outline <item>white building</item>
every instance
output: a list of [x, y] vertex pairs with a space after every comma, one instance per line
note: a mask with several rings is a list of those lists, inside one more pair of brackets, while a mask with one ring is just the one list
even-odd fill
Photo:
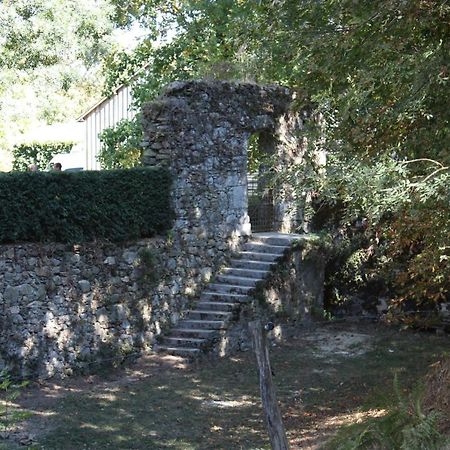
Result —
[[102, 131], [115, 125], [122, 119], [131, 119], [135, 116], [136, 112], [131, 109], [131, 90], [130, 86], [122, 85], [116, 89], [113, 95], [102, 99], [94, 105], [86, 112], [78, 118], [78, 122], [84, 122], [85, 128], [84, 132], [85, 162], [85, 170], [98, 170], [101, 168], [97, 158], [99, 154], [101, 146], [99, 135]]

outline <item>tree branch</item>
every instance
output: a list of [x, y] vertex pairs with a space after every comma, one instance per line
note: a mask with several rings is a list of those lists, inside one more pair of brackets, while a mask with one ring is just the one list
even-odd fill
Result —
[[425, 183], [427, 181], [431, 178], [433, 177], [438, 173], [444, 170], [448, 170], [449, 168], [449, 166], [445, 166], [447, 167], [442, 167], [438, 169], [437, 169], [427, 176], [421, 181], [421, 183]]
[[403, 162], [403, 164], [409, 164], [414, 162], [418, 162], [425, 161], [433, 163], [440, 166], [441, 168], [445, 168], [443, 164], [438, 161], [427, 158], [417, 158], [419, 159], [415, 159]]

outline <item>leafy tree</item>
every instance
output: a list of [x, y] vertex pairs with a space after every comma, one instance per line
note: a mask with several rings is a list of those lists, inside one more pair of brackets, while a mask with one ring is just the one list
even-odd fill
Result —
[[13, 151], [13, 155], [14, 159], [13, 164], [13, 170], [18, 171], [27, 171], [32, 164], [36, 165], [38, 169], [45, 170], [48, 166], [53, 156], [62, 153], [70, 153], [74, 144], [67, 142], [50, 142], [42, 143], [34, 142], [36, 143], [22, 144], [14, 146]]
[[116, 55], [110, 66], [109, 84], [125, 68], [151, 60], [146, 76], [135, 88], [136, 106], [156, 95], [164, 84], [178, 78], [208, 77], [286, 84], [297, 93], [297, 107], [312, 106], [321, 123], [310, 131], [311, 151], [317, 143], [317, 135], [321, 135], [320, 144], [328, 150], [328, 161], [325, 170], [314, 166], [312, 157], [309, 168], [292, 166], [279, 175], [288, 179], [297, 190], [299, 199], [312, 196], [318, 208], [338, 211], [332, 226], [341, 230], [350, 230], [357, 219], [365, 218], [366, 251], [371, 254], [373, 272], [385, 280], [398, 301], [413, 300], [415, 304], [442, 301], [449, 296], [448, 234], [450, 215], [448, 200], [449, 196], [448, 105], [450, 6], [446, 0], [359, 0], [308, 0], [298, 1], [286, 0], [249, 2], [234, 0], [125, 1], [115, 0], [116, 12], [122, 26], [136, 20], [149, 27], [151, 37], [167, 35], [172, 28], [177, 30], [176, 37], [155, 48], [145, 43], [132, 55]]
[[122, 119], [115, 127], [105, 129], [100, 135], [100, 139], [102, 146], [99, 156], [99, 160], [103, 169], [131, 168], [139, 165], [142, 154], [141, 142], [142, 140], [142, 128], [139, 120]]
[[4, 152], [10, 150], [14, 143], [33, 126], [40, 124], [50, 124], [76, 118], [92, 99], [101, 93], [102, 78], [99, 73], [99, 62], [111, 48], [110, 34], [113, 28], [110, 16], [112, 12], [111, 7], [107, 0], [92, 2], [88, 0], [4, 0], [0, 5], [0, 107], [2, 114], [0, 125], [0, 149]]
[[[324, 118], [323, 136], [330, 153], [324, 178], [317, 169], [313, 177], [290, 178], [303, 190], [309, 186], [311, 192], [318, 192], [322, 198], [321, 207], [340, 203], [343, 207], [340, 224], [347, 227], [359, 217], [367, 217], [369, 228], [365, 233], [373, 238], [367, 242], [379, 256], [375, 270], [394, 291], [398, 302], [413, 300], [416, 305], [448, 299], [450, 274], [447, 261], [449, 252], [447, 233], [450, 227], [449, 195], [448, 110], [446, 103], [448, 84], [447, 63], [449, 59], [448, 48], [443, 43], [448, 41], [450, 9], [443, 1], [420, 1], [400, 2], [387, 0], [382, 2], [311, 2], [303, 12], [303, 24], [299, 30], [305, 37], [308, 50], [295, 52], [292, 69], [297, 82], [294, 86], [307, 92]], [[307, 31], [318, 31], [313, 39], [307, 39]]]
[[89, 67], [96, 64], [105, 51], [104, 37], [111, 32], [111, 23], [108, 18], [109, 5], [105, 0], [97, 1], [95, 5], [85, 0], [80, 1], [68, 0], [15, 0], [13, 1], [3, 1], [0, 7], [0, 17], [2, 28], [2, 38], [0, 50], [2, 67], [27, 70], [36, 68], [40, 66], [53, 66], [65, 62], [80, 62]]

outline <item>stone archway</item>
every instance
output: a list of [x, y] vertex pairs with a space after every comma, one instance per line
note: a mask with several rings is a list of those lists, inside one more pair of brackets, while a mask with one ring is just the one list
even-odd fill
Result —
[[[293, 162], [300, 162], [304, 151], [302, 133], [303, 117], [289, 112], [292, 99], [292, 93], [284, 87], [224, 82], [190, 81], [172, 83], [160, 97], [143, 107], [142, 112], [144, 135], [144, 164], [148, 166], [165, 165], [173, 175], [172, 203], [175, 217], [169, 255], [176, 267], [192, 277], [192, 288], [180, 292], [177, 309], [182, 309], [217, 269], [225, 264], [239, 247], [244, 238], [252, 233], [248, 212], [247, 179], [248, 155], [248, 142], [252, 134], [263, 133], [273, 137], [276, 170]], [[302, 215], [293, 207], [295, 203], [289, 185], [277, 185], [274, 194], [274, 230], [287, 233], [295, 231]]]
[[[246, 235], [251, 232], [247, 209], [247, 150], [250, 136], [255, 133], [264, 133], [274, 137], [275, 152], [281, 164], [289, 163], [303, 151], [294, 130], [299, 128], [299, 122], [288, 113], [293, 96], [287, 88], [272, 85], [267, 86], [245, 83], [191, 81], [172, 83], [159, 98], [143, 107], [144, 141], [144, 163], [149, 166], [165, 164], [175, 177], [173, 202], [177, 218], [175, 227], [179, 229], [195, 229], [207, 236], [216, 235], [226, 239], [233, 235]], [[286, 190], [281, 188], [277, 200], [275, 227], [280, 231], [289, 231], [296, 224], [286, 219], [288, 215], [286, 203]]]

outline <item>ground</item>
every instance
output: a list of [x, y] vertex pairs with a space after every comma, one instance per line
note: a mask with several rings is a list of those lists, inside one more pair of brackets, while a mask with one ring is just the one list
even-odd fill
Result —
[[[148, 355], [133, 364], [94, 375], [30, 385], [13, 404], [29, 414], [29, 418], [14, 425], [12, 429], [2, 434], [0, 449], [66, 450], [91, 449], [171, 449], [175, 450], [270, 449], [263, 422], [254, 354], [249, 350], [228, 358], [187, 365], [183, 360], [168, 356]], [[395, 398], [393, 386], [394, 374], [398, 373], [399, 385], [405, 393], [450, 346], [449, 336], [403, 331], [372, 324], [326, 323], [307, 328], [288, 328], [284, 343], [272, 346], [270, 353], [282, 413], [292, 449], [319, 449], [341, 427], [351, 423], [363, 422], [369, 417], [383, 416]]]

